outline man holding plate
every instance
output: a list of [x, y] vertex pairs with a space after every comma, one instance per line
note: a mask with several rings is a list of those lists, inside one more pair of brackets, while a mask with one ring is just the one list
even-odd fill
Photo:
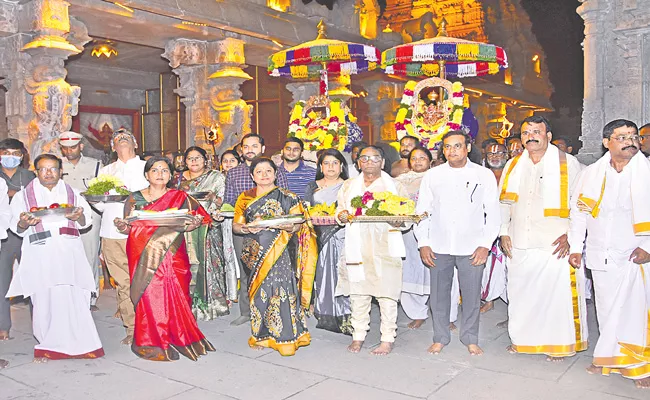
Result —
[[10, 226], [15, 233], [23, 238], [21, 261], [6, 296], [10, 297], [19, 296], [30, 297], [33, 305], [33, 333], [38, 342], [34, 351], [34, 362], [43, 362], [49, 359], [82, 358], [95, 358], [103, 356], [104, 352], [90, 310], [91, 293], [95, 290], [95, 284], [80, 236], [79, 230], [89, 226], [91, 219], [91, 208], [79, 192], [60, 180], [62, 161], [52, 154], [42, 154], [34, 160], [37, 178], [15, 195], [11, 203], [12, 218]]

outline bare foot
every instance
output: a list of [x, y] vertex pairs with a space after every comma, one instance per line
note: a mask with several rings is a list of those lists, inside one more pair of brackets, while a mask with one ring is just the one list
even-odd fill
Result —
[[513, 345], [509, 345], [506, 349], [506, 351], [510, 354], [516, 354], [517, 352], [514, 347]]
[[452, 322], [450, 322], [449, 328], [452, 332], [457, 330], [457, 326]]
[[352, 353], [359, 353], [361, 349], [364, 342], [365, 341], [359, 341], [353, 340], [351, 344], [347, 347], [347, 350]]
[[0, 360], [0, 369], [6, 368], [9, 364], [9, 362], [5, 360], [1, 359]]
[[94, 312], [99, 311], [99, 308], [95, 305], [91, 305], [90, 308], [91, 312]]
[[416, 319], [409, 323], [407, 326], [410, 329], [419, 329], [426, 321], [427, 320], [420, 319]]
[[9, 335], [9, 331], [0, 331], [0, 341], [6, 341], [12, 339]]
[[123, 345], [131, 345], [133, 342], [133, 335], [128, 335], [123, 339], [122, 339], [120, 343]]
[[557, 363], [562, 362], [563, 362], [565, 357], [559, 357], [547, 356], [546, 361], [551, 362]]
[[508, 324], [509, 320], [507, 319], [504, 321], [500, 322], [496, 324], [496, 327], [500, 328], [504, 328], [506, 329], [508, 328]]
[[384, 342], [382, 341], [378, 347], [371, 351], [371, 354], [375, 355], [379, 355], [382, 356], [387, 355], [391, 352], [393, 347], [393, 343], [391, 342]]
[[441, 343], [434, 343], [428, 348], [427, 352], [431, 354], [436, 355], [440, 354], [440, 353], [444, 347], [445, 346]]
[[493, 309], [494, 307], [494, 302], [492, 301], [487, 301], [489, 302], [485, 302], [480, 308], [480, 313], [484, 313], [489, 311]]
[[646, 378], [639, 379], [634, 381], [635, 383], [636, 388], [641, 389], [650, 389], [650, 377], [646, 377]]
[[44, 357], [34, 357], [33, 362], [34, 363], [39, 364], [48, 362], [48, 358]]
[[472, 344], [467, 346], [470, 355], [474, 356], [478, 356], [483, 355], [484, 352], [483, 351], [478, 345]]
[[601, 375], [602, 373], [602, 367], [599, 367], [592, 364], [593, 365], [591, 365], [585, 369], [588, 374], [595, 375]]

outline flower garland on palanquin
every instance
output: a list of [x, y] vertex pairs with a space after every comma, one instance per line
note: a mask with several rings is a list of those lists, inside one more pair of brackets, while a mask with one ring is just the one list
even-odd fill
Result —
[[452, 130], [457, 130], [461, 129], [463, 120], [464, 108], [464, 88], [460, 82], [453, 82], [450, 105], [447, 100], [447, 114], [449, 117], [446, 121], [442, 120], [438, 123], [430, 125], [417, 116], [413, 116], [413, 110], [414, 90], [417, 84], [415, 81], [409, 81], [406, 85], [398, 110], [395, 122], [395, 126], [398, 140], [407, 135], [417, 137], [420, 141], [422, 146], [432, 149], [436, 149], [438, 144], [446, 133]]
[[[295, 105], [291, 113], [288, 137], [295, 137], [303, 141], [306, 150], [316, 150], [332, 148], [343, 151], [347, 142], [346, 110], [342, 107], [342, 101], [338, 99], [330, 100], [329, 107], [330, 116], [320, 119], [315, 111], [311, 111], [305, 116], [303, 116], [304, 109], [306, 104], [304, 101], [298, 101]], [[356, 122], [356, 118], [348, 111], [347, 116], [351, 122]]]

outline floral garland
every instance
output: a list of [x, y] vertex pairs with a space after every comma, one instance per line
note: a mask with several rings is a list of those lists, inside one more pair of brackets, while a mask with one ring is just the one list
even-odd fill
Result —
[[378, 192], [370, 192], [366, 191], [363, 195], [352, 198], [351, 204], [355, 209], [355, 216], [363, 215], [376, 216], [414, 215], [415, 211], [415, 203], [413, 200], [396, 195], [388, 191]]
[[417, 83], [414, 81], [409, 81], [406, 85], [404, 91], [398, 110], [395, 122], [395, 127], [398, 139], [408, 135], [419, 138], [422, 145], [431, 149], [436, 149], [442, 138], [448, 131], [461, 129], [464, 110], [464, 88], [460, 82], [456, 82], [452, 83], [451, 106], [448, 111], [451, 118], [446, 124], [430, 126], [419, 120], [413, 116], [413, 110], [412, 106], [414, 98], [414, 89]]
[[[316, 150], [334, 148], [343, 151], [347, 142], [347, 136], [346, 115], [345, 111], [342, 107], [342, 100], [336, 99], [330, 102], [329, 106], [330, 114], [329, 118], [323, 118], [319, 125], [313, 126], [317, 118], [316, 112], [310, 111], [307, 116], [302, 117], [306, 102], [302, 101], [297, 102], [291, 113], [288, 137], [295, 137], [300, 139], [304, 142], [306, 150]], [[355, 117], [350, 113], [346, 114], [352, 122], [356, 121]]]

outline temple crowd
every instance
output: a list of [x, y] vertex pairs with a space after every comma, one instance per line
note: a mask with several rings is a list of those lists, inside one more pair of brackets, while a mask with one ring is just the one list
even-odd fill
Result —
[[[507, 330], [512, 343], [504, 350], [513, 354], [537, 354], [557, 363], [588, 349], [587, 299], [594, 299], [599, 330], [589, 374], [619, 374], [633, 381], [638, 388], [650, 388], [650, 172], [650, 124], [638, 128], [634, 122], [621, 119], [609, 122], [602, 130], [603, 157], [587, 167], [576, 159], [567, 140], [555, 135], [547, 118], [533, 115], [520, 122], [520, 134], [501, 142], [491, 138], [479, 144], [462, 130], [446, 132], [437, 151], [422, 147], [418, 138], [406, 135], [399, 142], [399, 152], [387, 144], [352, 143], [349, 155], [334, 148], [319, 150], [311, 161], [301, 140], [289, 137], [277, 157], [266, 157], [264, 137], [250, 133], [215, 161], [202, 147], [190, 147], [178, 158], [172, 154], [139, 156], [135, 136], [124, 128], [113, 133], [111, 145], [117, 159], [107, 164], [83, 155], [83, 135], [66, 131], [59, 136], [62, 158], [42, 153], [31, 162], [23, 144], [15, 139], [0, 140], [0, 341], [11, 339], [11, 301], [29, 298], [32, 308], [35, 362], [71, 358], [103, 357], [102, 341], [119, 340], [98, 335], [92, 316], [98, 296], [115, 286], [117, 301], [116, 317], [121, 319], [126, 334], [120, 341], [141, 358], [158, 361], [178, 360], [180, 355], [195, 360], [215, 349], [196, 322], [221, 318], [240, 308], [231, 325], [250, 324], [249, 346], [253, 349], [271, 348], [288, 357], [311, 342], [306, 319], [316, 318], [317, 328], [351, 336], [348, 352], [363, 351], [373, 302], [379, 305], [381, 344], [370, 351], [379, 356], [391, 353], [397, 334], [398, 304], [411, 320], [408, 329], [418, 329], [430, 319], [434, 333], [428, 351], [433, 357], [453, 345], [451, 332], [459, 329], [459, 340], [473, 357], [485, 354], [479, 345], [480, 317], [499, 301], [507, 302], [508, 318], [498, 325]], [[362, 199], [393, 196], [413, 200], [419, 221], [354, 222]], [[92, 179], [104, 175], [117, 178], [130, 193], [124, 202], [88, 201], [82, 194]], [[183, 224], [134, 223], [132, 215], [187, 209]], [[310, 207], [331, 207], [334, 225], [313, 224]], [[63, 207], [70, 211], [47, 218], [33, 215], [42, 207]], [[285, 217], [275, 224], [264, 224], [265, 219]]]

